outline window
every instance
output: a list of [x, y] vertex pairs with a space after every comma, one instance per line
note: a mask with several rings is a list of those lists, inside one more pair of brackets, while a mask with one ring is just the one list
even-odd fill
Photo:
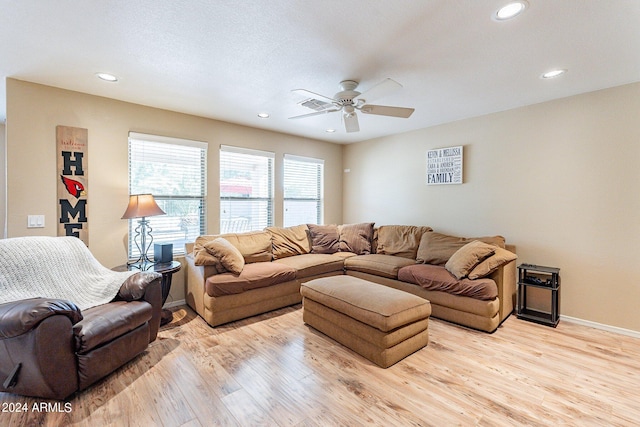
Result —
[[323, 220], [323, 176], [324, 160], [289, 155], [285, 154], [284, 161], [284, 218], [283, 222], [285, 227], [301, 224], [321, 224]]
[[221, 146], [220, 153], [220, 204], [221, 208], [220, 221], [220, 233], [233, 233], [264, 229], [266, 227], [273, 225], [273, 195], [274, 179], [273, 175], [274, 163], [274, 153], [227, 146]]
[[[205, 234], [206, 227], [205, 218], [206, 194], [206, 167], [207, 143], [129, 132], [129, 194], [138, 194], [151, 193], [159, 206], [167, 215], [147, 217], [152, 230], [153, 243], [172, 243], [174, 254], [183, 254], [185, 242], [192, 242], [200, 235]], [[133, 240], [138, 220], [129, 220], [129, 258], [133, 259], [139, 256], [139, 252]], [[153, 254], [153, 246], [148, 253]]]

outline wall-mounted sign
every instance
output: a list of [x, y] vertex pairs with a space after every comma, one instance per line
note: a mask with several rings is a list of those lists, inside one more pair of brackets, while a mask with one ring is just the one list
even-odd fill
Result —
[[79, 238], [88, 246], [87, 194], [88, 190], [87, 159], [88, 129], [60, 126], [56, 126], [57, 154], [57, 187], [59, 218], [58, 229], [58, 236], [74, 236]]
[[427, 151], [427, 172], [426, 181], [427, 185], [446, 184], [463, 184], [463, 146], [452, 147], [430, 150]]

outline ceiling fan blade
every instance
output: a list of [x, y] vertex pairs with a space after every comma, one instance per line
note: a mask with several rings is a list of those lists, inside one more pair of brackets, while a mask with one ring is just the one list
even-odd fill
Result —
[[290, 92], [294, 92], [303, 96], [309, 98], [309, 97], [326, 101], [327, 102], [332, 103], [337, 102], [337, 101], [331, 98], [309, 91], [305, 89], [295, 89]]
[[351, 112], [353, 113], [345, 113], [344, 116], [344, 120], [346, 132], [350, 133], [353, 132], [357, 132], [360, 130], [357, 116], [355, 112]]
[[390, 94], [403, 87], [401, 84], [390, 78], [386, 79], [357, 96], [356, 99], [363, 99], [369, 101], [381, 98]]
[[368, 114], [380, 115], [387, 116], [403, 118], [407, 118], [411, 116], [415, 109], [413, 108], [398, 107], [379, 105], [366, 104], [359, 108], [361, 112]]
[[328, 109], [330, 110], [325, 110], [306, 114], [295, 116], [289, 117], [289, 119], [297, 119], [310, 117], [329, 113], [334, 112], [340, 111], [340, 109]]

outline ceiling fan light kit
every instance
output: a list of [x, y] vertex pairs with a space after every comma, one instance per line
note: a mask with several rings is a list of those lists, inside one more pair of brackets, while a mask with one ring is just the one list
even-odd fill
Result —
[[346, 133], [356, 132], [360, 131], [356, 109], [366, 114], [380, 115], [391, 117], [406, 118], [410, 117], [414, 110], [413, 108], [399, 107], [382, 105], [366, 104], [367, 100], [371, 101], [386, 96], [403, 87], [393, 79], [388, 78], [362, 93], [356, 90], [359, 83], [353, 80], [345, 80], [339, 83], [340, 90], [332, 98], [303, 89], [297, 89], [292, 91], [308, 98], [297, 104], [313, 110], [315, 112], [291, 117], [289, 119], [300, 119], [334, 112], [343, 111], [342, 117], [344, 122]]

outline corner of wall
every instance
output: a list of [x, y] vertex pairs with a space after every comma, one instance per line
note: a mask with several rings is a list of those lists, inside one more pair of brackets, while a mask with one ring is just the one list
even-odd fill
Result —
[[7, 234], [6, 209], [7, 205], [6, 201], [7, 189], [6, 185], [7, 181], [6, 148], [6, 122], [0, 122], [0, 163], [2, 166], [2, 172], [0, 175], [0, 222], [2, 225], [2, 238], [6, 238]]

